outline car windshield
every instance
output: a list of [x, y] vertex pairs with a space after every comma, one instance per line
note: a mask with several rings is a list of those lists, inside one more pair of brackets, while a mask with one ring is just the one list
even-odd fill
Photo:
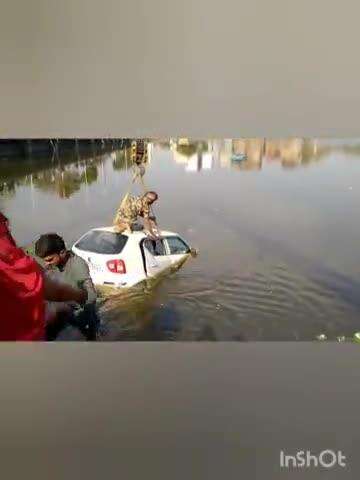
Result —
[[89, 232], [81, 239], [75, 244], [75, 248], [82, 250], [100, 254], [119, 254], [123, 249], [128, 239], [128, 237], [124, 235], [116, 233], [98, 230], [94, 230]]

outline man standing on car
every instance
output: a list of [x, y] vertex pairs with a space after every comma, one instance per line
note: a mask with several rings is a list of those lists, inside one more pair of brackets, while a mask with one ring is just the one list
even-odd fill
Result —
[[154, 202], [158, 200], [158, 193], [150, 191], [141, 196], [138, 197], [130, 196], [120, 205], [113, 222], [117, 232], [121, 233], [125, 231], [132, 232], [134, 225], [139, 217], [142, 217], [144, 222], [144, 229], [154, 238], [158, 237], [156, 221], [155, 217], [150, 215], [151, 211], [151, 207]]

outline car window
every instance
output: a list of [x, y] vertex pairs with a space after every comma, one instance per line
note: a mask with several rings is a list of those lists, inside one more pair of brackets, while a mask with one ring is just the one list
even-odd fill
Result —
[[172, 236], [174, 237], [167, 237], [166, 239], [168, 243], [170, 251], [170, 254], [174, 255], [179, 254], [185, 254], [190, 252], [190, 248], [189, 247], [183, 240], [178, 237]]
[[145, 239], [144, 242], [144, 246], [152, 255], [157, 256], [162, 256], [166, 255], [166, 252], [165, 247], [162, 240], [157, 240]]
[[95, 230], [88, 233], [79, 241], [74, 245], [77, 249], [91, 252], [101, 254], [119, 254], [123, 249], [129, 237], [117, 233], [102, 231]]

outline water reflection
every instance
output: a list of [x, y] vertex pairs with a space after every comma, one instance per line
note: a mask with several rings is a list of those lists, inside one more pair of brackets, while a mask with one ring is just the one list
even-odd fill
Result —
[[[217, 167], [224, 168], [231, 168], [235, 170], [249, 170], [258, 171], [262, 169], [265, 163], [278, 163], [285, 169], [300, 167], [320, 160], [331, 151], [331, 147], [316, 140], [296, 138], [281, 140], [275, 140], [263, 138], [255, 138], [251, 139], [244, 139], [214, 140], [206, 142], [199, 142], [186, 139], [170, 141], [170, 147], [173, 153], [173, 158], [176, 163], [184, 165], [186, 172], [199, 172], [203, 170], [210, 170]], [[343, 146], [344, 151], [354, 151]]]
[[13, 197], [16, 191], [16, 187], [20, 185], [20, 182], [18, 182], [12, 179], [6, 179], [8, 180], [0, 181], [0, 195], [3, 197], [8, 198]]
[[[242, 171], [260, 171], [265, 165], [278, 164], [285, 169], [291, 169], [312, 164], [320, 161], [336, 147], [314, 140], [296, 138], [283, 140], [276, 140], [255, 138], [247, 139], [196, 141], [185, 139], [176, 140], [172, 139], [151, 142], [148, 151], [148, 164], [151, 164], [153, 148], [170, 149], [176, 164], [183, 165], [186, 172], [198, 172], [220, 168], [232, 169]], [[114, 171], [128, 170], [132, 165], [130, 147], [105, 153], [99, 155], [92, 145], [92, 151], [82, 156], [76, 147], [72, 155], [62, 156], [55, 154], [50, 158], [29, 160], [22, 158], [0, 163], [0, 196], [9, 198], [14, 195], [17, 189], [23, 186], [29, 186], [48, 193], [53, 193], [66, 200], [81, 189], [82, 184], [88, 186], [97, 181], [102, 164], [110, 160]], [[343, 144], [339, 147], [344, 153], [353, 154], [360, 153], [360, 146]]]
[[126, 169], [130, 167], [130, 163], [127, 159], [129, 156], [129, 149], [124, 149], [108, 152], [104, 154], [98, 155], [93, 151], [85, 156], [75, 149], [73, 155], [67, 156], [54, 155], [50, 158], [30, 159], [19, 158], [1, 163], [0, 190], [0, 196], [8, 198], [15, 195], [17, 190], [22, 187], [27, 187], [48, 193], [52, 193], [63, 199], [68, 199], [77, 192], [79, 191], [82, 185], [87, 186], [97, 182], [99, 177], [99, 173], [104, 163], [111, 161], [114, 170], [118, 171]]

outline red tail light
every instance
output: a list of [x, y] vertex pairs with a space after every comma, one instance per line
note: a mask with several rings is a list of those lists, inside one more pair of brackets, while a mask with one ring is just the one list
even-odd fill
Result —
[[126, 266], [124, 261], [123, 260], [115, 259], [113, 260], [108, 260], [106, 264], [109, 271], [113, 273], [122, 274], [126, 274]]

